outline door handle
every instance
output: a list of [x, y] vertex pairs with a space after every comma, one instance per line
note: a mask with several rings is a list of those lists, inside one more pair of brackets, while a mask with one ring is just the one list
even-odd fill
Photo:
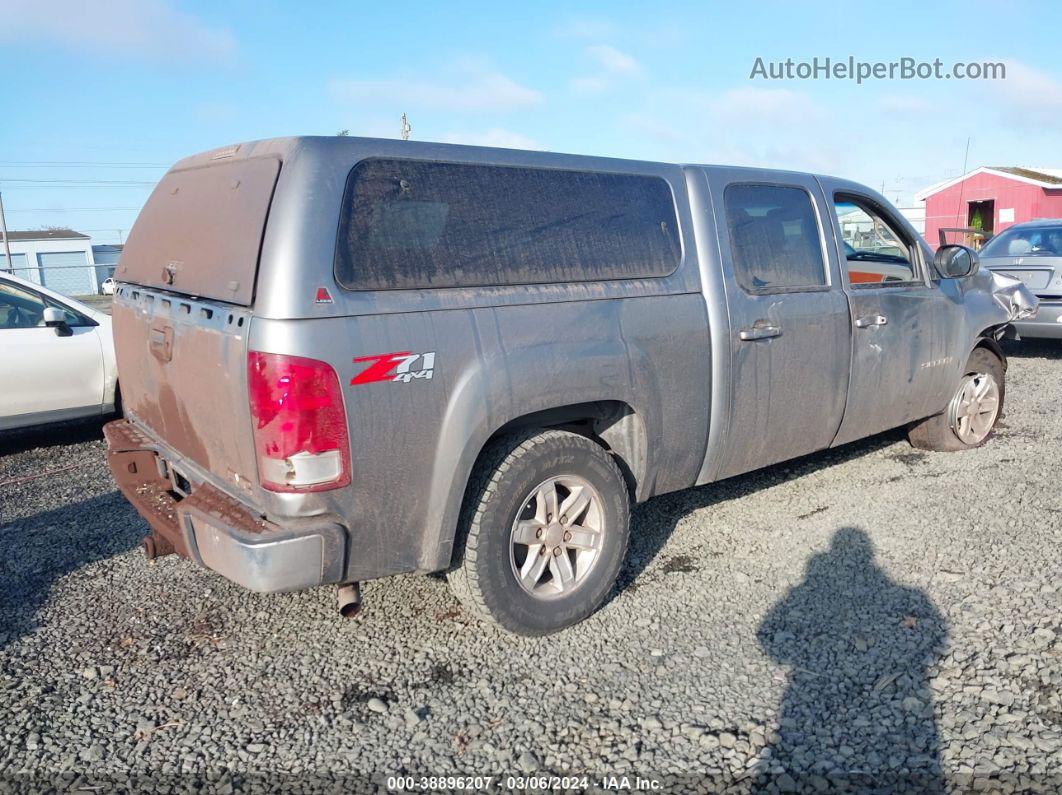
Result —
[[886, 316], [880, 315], [871, 315], [858, 318], [855, 322], [856, 327], [861, 328], [865, 328], [877, 326], [882, 326], [886, 325], [888, 321]]
[[173, 331], [172, 327], [167, 326], [162, 328], [150, 328], [148, 336], [149, 349], [154, 357], [164, 364], [172, 360]]
[[741, 329], [738, 336], [740, 340], [747, 341], [757, 340], [780, 336], [782, 332], [779, 326], [758, 322], [750, 328]]

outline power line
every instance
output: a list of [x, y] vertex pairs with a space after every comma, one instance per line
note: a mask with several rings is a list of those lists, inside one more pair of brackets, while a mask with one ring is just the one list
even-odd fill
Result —
[[67, 168], [71, 169], [84, 168], [104, 171], [109, 170], [155, 170], [168, 169], [169, 166], [110, 165], [65, 163], [67, 164], [27, 164], [10, 161], [0, 161], [0, 165], [4, 166], [8, 166], [20, 169], [47, 169], [56, 168], [63, 169]]
[[43, 161], [0, 160], [0, 165], [13, 165], [31, 167], [59, 167], [63, 166], [80, 167], [98, 167], [145, 168], [169, 168], [171, 164], [106, 161]]
[[154, 185], [157, 181], [141, 180], [123, 180], [56, 178], [49, 179], [41, 178], [25, 178], [4, 176], [0, 176], [0, 181], [7, 183], [23, 182], [24, 183], [58, 183], [104, 185], [122, 185], [126, 184], [131, 185]]
[[115, 184], [19, 184], [13, 185], [9, 184], [11, 180], [5, 179], [1, 180], [5, 183], [5, 189], [63, 189], [86, 188], [98, 189], [129, 188], [143, 189], [146, 187], [158, 184], [154, 182]]
[[15, 208], [6, 210], [8, 213], [15, 212], [75, 212], [98, 211], [139, 211], [142, 207], [80, 207], [78, 208]]

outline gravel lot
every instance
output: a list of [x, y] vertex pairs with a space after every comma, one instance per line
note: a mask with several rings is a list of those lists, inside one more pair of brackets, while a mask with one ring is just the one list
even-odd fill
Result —
[[635, 511], [631, 557], [623, 586], [596, 616], [568, 632], [538, 641], [511, 637], [471, 620], [436, 577], [404, 577], [366, 584], [364, 614], [352, 622], [337, 617], [333, 589], [278, 596], [254, 595], [172, 556], [148, 565], [138, 547], [145, 526], [117, 492], [107, 470], [98, 424], [0, 437], [0, 715], [0, 788], [87, 787], [166, 791], [331, 790], [362, 791], [385, 787], [387, 775], [494, 775], [504, 789], [506, 774], [588, 774], [590, 788], [601, 789], [604, 775], [654, 777], [669, 791], [916, 790], [1057, 792], [1062, 788], [1062, 524], [1058, 461], [1062, 442], [1062, 346], [1026, 343], [1012, 350], [1005, 428], [982, 450], [950, 455], [917, 452], [897, 432], [726, 482], [656, 499]]

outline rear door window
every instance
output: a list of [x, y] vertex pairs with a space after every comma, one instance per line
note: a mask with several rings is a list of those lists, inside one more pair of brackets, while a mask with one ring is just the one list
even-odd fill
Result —
[[810, 196], [804, 188], [764, 184], [732, 184], [725, 189], [724, 198], [735, 275], [739, 284], [748, 292], [758, 292], [822, 287], [826, 285], [825, 264], [816, 213]]
[[339, 231], [335, 267], [338, 283], [351, 290], [401, 289], [557, 283], [661, 277], [676, 271], [681, 251], [674, 200], [667, 181], [651, 176], [393, 159], [370, 159], [357, 164], [348, 177]]

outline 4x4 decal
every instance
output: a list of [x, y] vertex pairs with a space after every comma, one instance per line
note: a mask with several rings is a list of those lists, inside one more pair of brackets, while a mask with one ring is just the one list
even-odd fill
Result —
[[[399, 352], [354, 358], [353, 363], [373, 362], [351, 379], [351, 385], [356, 385], [384, 381], [391, 381], [407, 383], [414, 379], [432, 379], [435, 360], [435, 351], [423, 353]], [[412, 368], [417, 359], [421, 360], [417, 369]]]

